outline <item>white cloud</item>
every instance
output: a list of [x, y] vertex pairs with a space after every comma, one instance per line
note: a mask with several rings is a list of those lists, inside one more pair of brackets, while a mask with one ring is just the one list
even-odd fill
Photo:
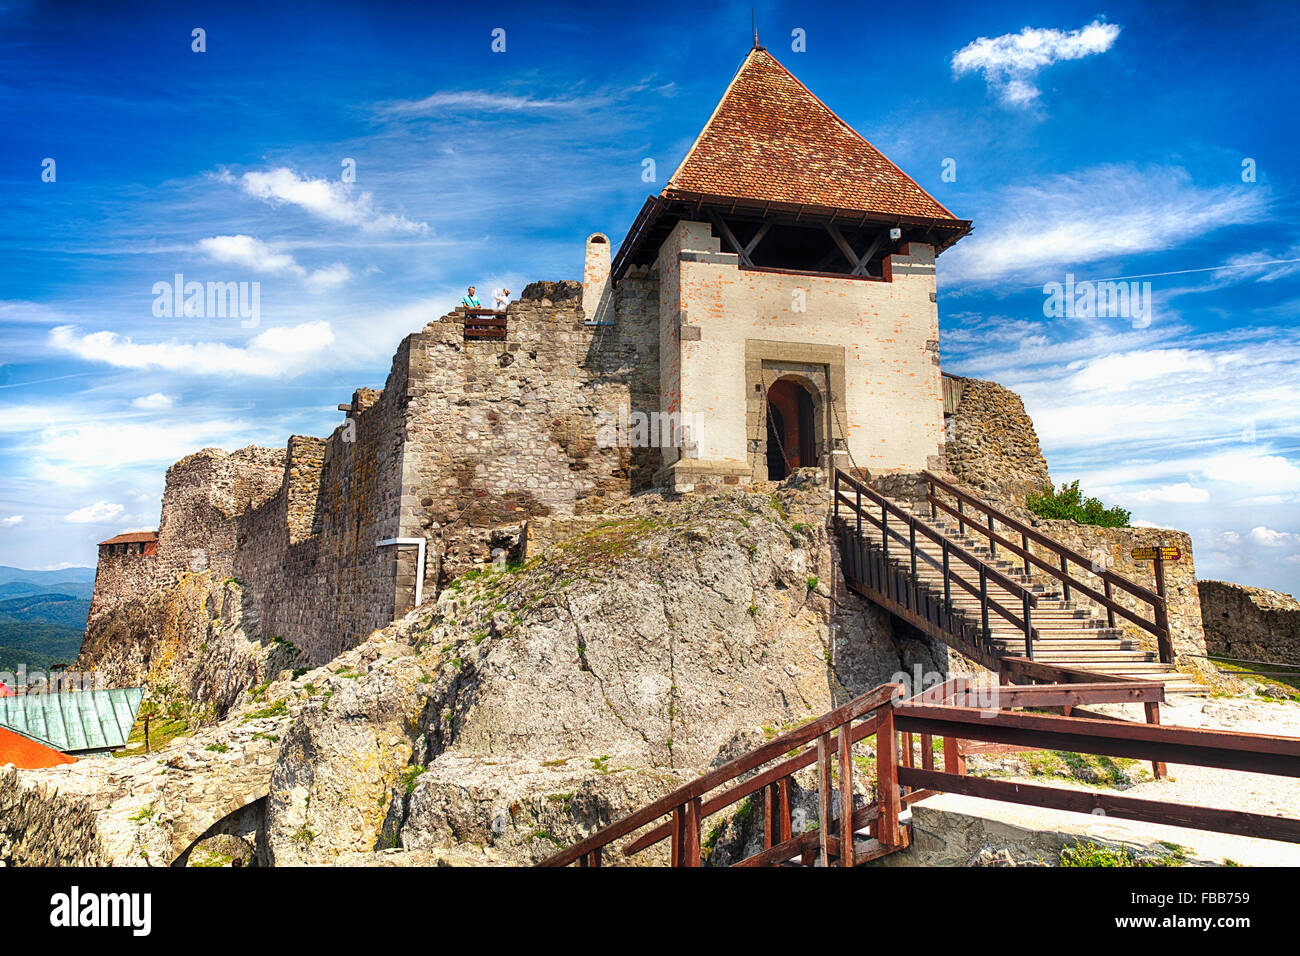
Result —
[[[1164, 250], [1220, 228], [1258, 221], [1265, 215], [1268, 203], [1267, 186], [1244, 191], [1225, 185], [1208, 188], [1197, 187], [1183, 168], [1163, 166], [1141, 167], [1126, 164], [1100, 166], [1052, 177], [1034, 184], [1011, 186], [996, 196], [981, 221], [981, 230], [956, 245], [939, 260], [943, 281], [987, 282], [1010, 277], [1038, 276], [1064, 282], [1066, 273], [1091, 262]], [[1105, 278], [1079, 274], [1076, 279]]]
[[1187, 482], [1180, 482], [1126, 493], [1124, 497], [1128, 500], [1139, 502], [1163, 502], [1187, 504], [1209, 502], [1210, 494], [1208, 490], [1196, 487]]
[[1258, 526], [1249, 531], [1248, 538], [1254, 543], [1265, 547], [1276, 548], [1285, 546], [1292, 541], [1295, 536], [1289, 533], [1278, 531], [1262, 526]]
[[215, 261], [240, 266], [259, 273], [272, 275], [287, 274], [301, 279], [310, 291], [323, 291], [337, 287], [351, 278], [352, 273], [344, 264], [338, 263], [310, 272], [298, 263], [293, 256], [251, 236], [239, 234], [218, 236], [201, 239], [197, 247]]
[[23, 515], [12, 515], [0, 519], [0, 526], [7, 527], [13, 527], [19, 524], [23, 521], [24, 517]]
[[1022, 107], [1032, 104], [1041, 94], [1034, 82], [1039, 71], [1055, 63], [1102, 53], [1110, 49], [1120, 33], [1120, 26], [1095, 20], [1082, 28], [1066, 32], [1055, 29], [1026, 27], [1016, 34], [1006, 34], [992, 38], [980, 37], [955, 53], [952, 60], [954, 75], [959, 76], [978, 71], [1005, 104]]
[[121, 504], [111, 503], [101, 500], [65, 515], [65, 521], [72, 523], [99, 523], [114, 519], [123, 514], [125, 509]]
[[531, 95], [506, 94], [479, 90], [440, 91], [418, 100], [400, 100], [381, 105], [377, 110], [380, 115], [397, 116], [433, 115], [453, 111], [488, 112], [546, 112], [588, 108], [609, 101], [608, 97], [535, 97]]
[[335, 337], [329, 322], [317, 321], [290, 327], [272, 327], [252, 338], [245, 347], [234, 347], [218, 342], [170, 342], [143, 344], [109, 331], [83, 333], [74, 326], [59, 326], [51, 331], [49, 340], [52, 347], [87, 361], [105, 363], [116, 367], [137, 369], [156, 368], [198, 375], [233, 375], [259, 377], [292, 376], [318, 364], [320, 353], [333, 344]]
[[403, 216], [380, 212], [375, 207], [373, 195], [369, 192], [356, 192], [350, 184], [334, 181], [301, 177], [288, 167], [278, 167], [271, 170], [245, 173], [237, 180], [227, 172], [221, 176], [224, 181], [237, 182], [246, 194], [274, 206], [285, 204], [294, 205], [323, 220], [358, 227], [367, 232], [395, 232], [420, 234], [429, 232], [428, 224], [410, 220]]
[[336, 263], [330, 266], [315, 270], [305, 277], [304, 282], [309, 291], [316, 292], [328, 291], [336, 288], [344, 284], [352, 278], [352, 272], [347, 266], [341, 263]]
[[133, 407], [145, 410], [164, 410], [172, 408], [175, 400], [170, 396], [160, 392], [156, 392], [149, 395], [135, 398], [131, 403]]
[[1207, 478], [1215, 481], [1257, 488], [1273, 493], [1300, 490], [1300, 467], [1282, 456], [1253, 454], [1248, 452], [1231, 452], [1209, 458], [1204, 462], [1203, 471]]

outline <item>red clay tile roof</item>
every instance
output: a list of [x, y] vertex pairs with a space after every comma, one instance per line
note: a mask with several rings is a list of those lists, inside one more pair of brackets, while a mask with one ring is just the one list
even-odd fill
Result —
[[152, 542], [158, 539], [158, 531], [146, 531], [144, 532], [132, 532], [120, 534], [99, 543], [101, 545], [144, 542]]
[[20, 769], [40, 769], [74, 763], [76, 759], [10, 730], [0, 727], [0, 766], [11, 764]]
[[702, 132], [662, 193], [667, 198], [706, 196], [731, 197], [765, 203], [803, 205], [878, 215], [886, 219], [902, 216], [952, 221], [954, 225], [965, 225], [828, 108], [765, 50], [757, 47], [747, 57]]

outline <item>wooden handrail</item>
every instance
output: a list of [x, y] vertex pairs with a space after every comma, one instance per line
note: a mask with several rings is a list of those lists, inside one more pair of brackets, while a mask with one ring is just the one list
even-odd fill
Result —
[[[800, 855], [806, 865], [819, 856], [849, 866], [908, 846], [911, 831], [897, 819], [903, 807], [936, 793], [949, 792], [1085, 813], [1102, 811], [1111, 816], [1300, 843], [1300, 820], [1239, 811], [966, 776], [965, 755], [1042, 749], [1152, 760], [1160, 777], [1165, 762], [1300, 778], [1300, 738], [1160, 725], [1157, 712], [1165, 691], [1161, 681], [1100, 680], [1096, 682], [988, 688], [999, 696], [991, 703], [981, 702], [968, 677], [960, 676], [903, 700], [901, 684], [881, 685], [803, 727], [772, 740], [689, 783], [539, 864], [544, 866], [599, 865], [602, 847], [670, 813], [673, 820], [650, 831], [623, 850], [628, 856], [671, 835], [674, 865], [699, 866], [699, 827], [703, 819], [748, 795], [789, 783], [792, 772], [817, 761], [819, 828], [795, 836], [786, 824], [774, 838], [771, 818], [765, 818], [765, 849], [740, 864], [768, 866]], [[877, 802], [852, 809], [852, 743], [876, 732]], [[1107, 702], [1143, 703], [1147, 708], [1148, 723], [1077, 711], [1070, 716], [1010, 711], [1014, 707], [1064, 707]], [[773, 767], [704, 802], [703, 794], [815, 740], [815, 750], [784, 757]], [[831, 752], [839, 751], [841, 809], [832, 822]], [[857, 832], [869, 824], [875, 840], [855, 847]], [[942, 770], [938, 769], [937, 739], [942, 738]], [[788, 789], [781, 799], [788, 812]]]
[[[986, 567], [990, 580], [1016, 597], [1022, 598], [1028, 596], [1031, 600], [1031, 606], [1037, 607], [1037, 597], [1030, 591], [981, 559], [951, 540], [920, 518], [898, 506], [888, 499], [845, 472], [836, 470], [837, 481], [842, 479], [853, 488], [871, 499], [873, 503], [887, 508], [891, 513], [908, 523], [915, 523], [916, 528], [932, 541], [941, 545], [947, 540], [950, 553], [958, 557], [977, 571], [981, 565]], [[836, 493], [851, 507], [856, 507], [852, 499], [845, 497], [837, 488]], [[901, 543], [907, 543], [907, 539], [897, 532], [892, 532], [892, 536]], [[876, 528], [881, 524], [865, 511], [862, 515], [872, 522]], [[932, 564], [935, 559], [921, 552]]]
[[[1077, 563], [1091, 567], [1092, 559], [1061, 543], [976, 497], [958, 488], [931, 472], [927, 470], [922, 472], [926, 479], [969, 504], [979, 508], [1017, 531], [1026, 535], [1032, 540]], [[1100, 578], [1107, 580], [1149, 603], [1161, 600], [1160, 596], [1154, 591], [1108, 569], [1093, 572]]]
[[551, 856], [538, 865], [552, 867], [565, 866], [700, 798], [708, 792], [763, 764], [836, 730], [843, 725], [879, 709], [901, 694], [902, 686], [898, 684], [883, 684], [813, 721], [763, 744], [750, 753], [734, 759], [689, 783], [656, 800], [641, 810], [624, 817], [576, 844]]
[[[1032, 609], [1038, 605], [1037, 595], [988, 563], [951, 540], [923, 520], [903, 509], [850, 474], [837, 469], [834, 476], [833, 497], [837, 517], [842, 503], [856, 516], [859, 530], [864, 519], [872, 526], [879, 529], [886, 559], [891, 538], [903, 544], [911, 558], [913, 594], [922, 587], [916, 572], [918, 555], [943, 572], [945, 607], [952, 614], [951, 589], [953, 581], [979, 600], [981, 640], [987, 640], [989, 632], [989, 615], [992, 611], [1024, 634], [1026, 654], [1032, 657], [1034, 642], [1038, 635], [1031, 621]], [[1019, 616], [988, 593], [990, 582], [1020, 601], [1022, 610]], [[979, 588], [960, 574], [950, 574], [947, 563], [954, 556], [978, 573]], [[942, 564], [915, 545], [917, 532], [942, 548], [946, 557]], [[888, 517], [891, 513], [907, 523], [909, 534], [906, 538], [888, 527]], [[864, 497], [881, 511], [879, 520], [860, 501]], [[841, 491], [841, 485], [845, 485], [855, 493], [853, 498]]]
[[[1095, 569], [1092, 559], [1042, 533], [998, 508], [963, 490], [930, 471], [926, 470], [921, 473], [930, 486], [927, 499], [932, 506], [956, 518], [961, 528], [969, 527], [988, 538], [991, 549], [1000, 545], [1022, 558], [1027, 569], [1031, 564], [1062, 582], [1066, 599], [1072, 586], [1107, 610], [1112, 627], [1114, 615], [1118, 614], [1154, 636], [1162, 663], [1173, 663], [1174, 656], [1162, 583], [1157, 572], [1158, 591], [1153, 591], [1107, 568]], [[944, 502], [934, 491], [938, 487], [963, 503], [978, 509], [988, 516], [987, 527]], [[1152, 606], [1153, 621], [1126, 607], [1111, 596], [1113, 586]], [[1069, 561], [1085, 568], [1105, 583], [1105, 593], [1100, 592], [1069, 571]], [[1027, 545], [1031, 540], [1059, 557], [1059, 568], [1035, 555]], [[1021, 535], [1023, 546], [997, 533], [993, 526], [994, 518]]]

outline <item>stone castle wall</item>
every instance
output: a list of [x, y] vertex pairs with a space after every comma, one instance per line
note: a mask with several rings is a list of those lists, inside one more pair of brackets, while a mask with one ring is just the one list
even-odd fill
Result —
[[407, 476], [401, 534], [441, 539], [444, 575], [454, 575], [475, 562], [489, 560], [494, 546], [515, 547], [518, 538], [498, 533], [537, 517], [600, 512], [637, 489], [648, 487], [658, 466], [657, 449], [610, 446], [597, 435], [599, 421], [617, 421], [621, 411], [658, 409], [657, 329], [647, 318], [657, 310], [653, 283], [627, 279], [618, 289], [618, 322], [604, 325], [587, 324], [581, 306], [582, 286], [576, 282], [534, 283], [509, 308], [505, 341], [464, 341], [463, 318], [456, 313], [410, 337], [412, 373], [405, 425]]
[[1026, 494], [1040, 490], [1051, 481], [1032, 421], [1017, 394], [993, 382], [948, 376], [949, 391], [956, 399], [956, 408], [946, 415], [944, 453], [947, 469], [967, 484], [986, 493], [998, 494], [1023, 504]]
[[[424, 589], [431, 596], [444, 578], [491, 559], [495, 546], [520, 547], [522, 525], [528, 518], [596, 513], [650, 483], [660, 464], [659, 449], [601, 444], [597, 424], [658, 409], [657, 282], [642, 274], [627, 278], [613, 293], [619, 320], [589, 325], [581, 306], [581, 283], [534, 283], [510, 309], [504, 342], [465, 341], [463, 312], [453, 313], [407, 337], [398, 348], [383, 390], [358, 389], [343, 423], [326, 439], [293, 435], [284, 450], [248, 448], [230, 454], [210, 448], [181, 460], [168, 471], [156, 556], [115, 555], [101, 560], [82, 666], [103, 665], [132, 626], [145, 638], [174, 625], [150, 619], [145, 597], [172, 589], [187, 570], [236, 579], [246, 589], [245, 632], [265, 642], [280, 638], [297, 646], [299, 667], [327, 661], [410, 609], [414, 600], [418, 552], [414, 546], [377, 546], [382, 539], [423, 538], [428, 542]], [[130, 601], [131, 614], [113, 614]]]
[[157, 550], [155, 555], [106, 555], [99, 560], [89, 616], [88, 631], [97, 619], [116, 611], [126, 602], [139, 600], [173, 584], [183, 572], [210, 570], [220, 576], [231, 575], [236, 544], [236, 524], [246, 509], [259, 506], [276, 493], [282, 477], [284, 456], [282, 451], [251, 446], [229, 453], [211, 447], [183, 458], [168, 469], [161, 514]]
[[1266, 589], [1213, 580], [1198, 581], [1201, 610], [1205, 632], [1207, 653], [1244, 661], [1300, 665], [1300, 603], [1292, 595]]

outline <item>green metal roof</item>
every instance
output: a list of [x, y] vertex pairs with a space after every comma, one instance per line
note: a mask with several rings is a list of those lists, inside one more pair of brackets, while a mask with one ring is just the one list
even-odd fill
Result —
[[42, 693], [0, 698], [0, 725], [66, 753], [117, 748], [125, 745], [135, 721], [135, 717], [143, 697], [144, 688], [129, 688], [56, 693]]

